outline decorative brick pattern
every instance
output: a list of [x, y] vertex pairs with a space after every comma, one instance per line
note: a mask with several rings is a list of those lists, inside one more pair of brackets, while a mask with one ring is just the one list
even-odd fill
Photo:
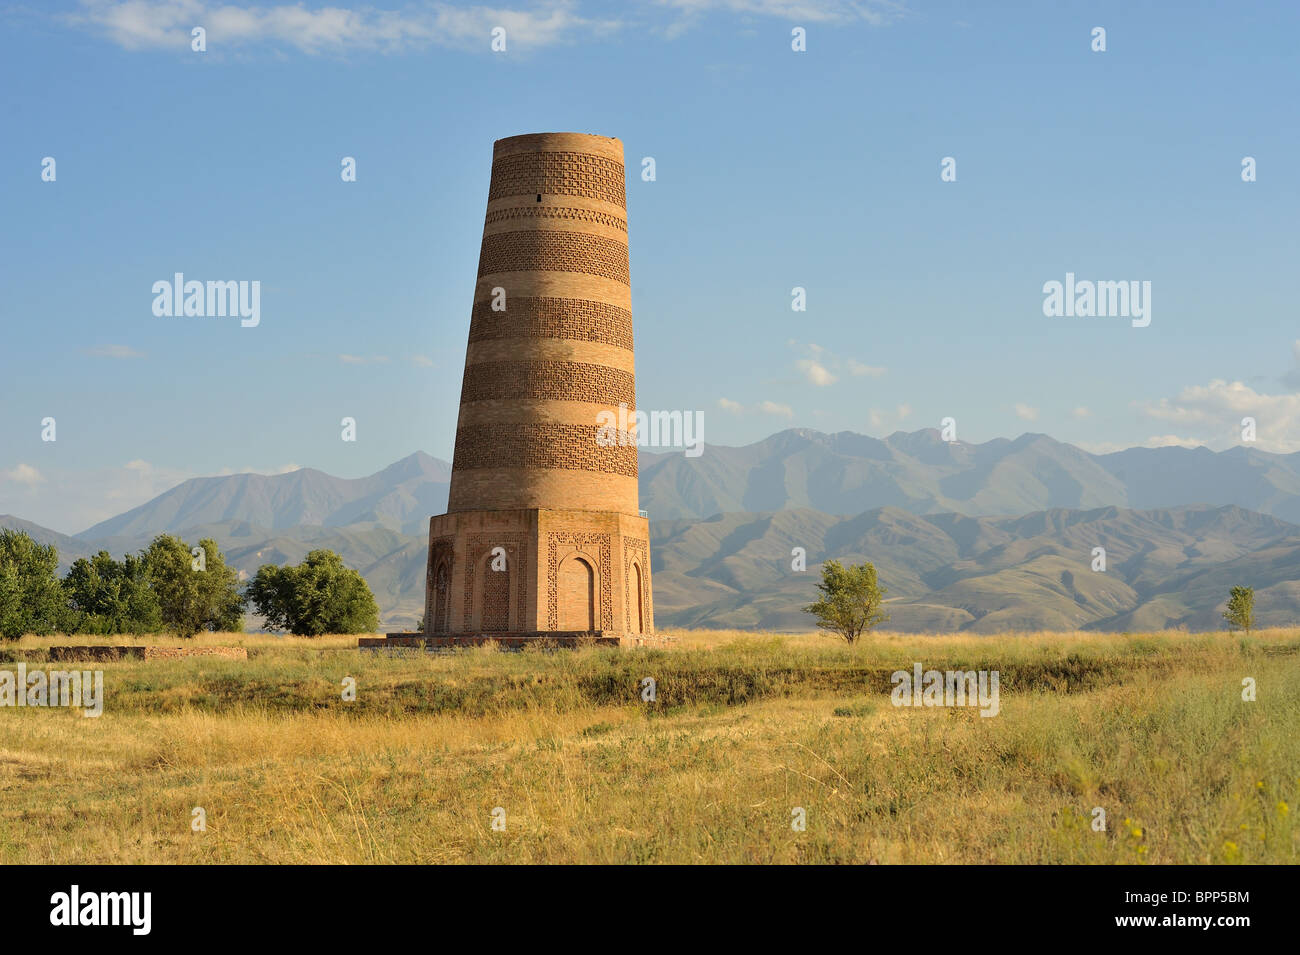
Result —
[[606, 226], [627, 232], [627, 223], [625, 218], [611, 214], [583, 208], [534, 204], [497, 210], [486, 214], [485, 223], [489, 225], [497, 222], [536, 219], [557, 219], [568, 221], [584, 222]]
[[624, 243], [605, 237], [584, 233], [530, 230], [487, 235], [482, 242], [478, 273], [479, 278], [494, 273], [524, 271], [556, 271], [592, 274], [625, 284], [630, 283], [628, 247]]
[[601, 446], [597, 441], [598, 426], [593, 422], [591, 426], [548, 423], [519, 424], [506, 427], [471, 426], [458, 429], [453, 462], [453, 470], [492, 468], [523, 469], [534, 468], [550, 468], [588, 471], [637, 477], [637, 449], [634, 444]]
[[580, 196], [626, 207], [625, 176], [623, 165], [615, 160], [584, 153], [568, 151], [541, 151], [500, 157], [493, 162], [489, 201], [510, 196], [535, 194]]
[[522, 571], [526, 566], [527, 537], [518, 533], [504, 532], [498, 534], [474, 535], [466, 540], [466, 560], [464, 582], [464, 630], [473, 630], [477, 570], [494, 547], [501, 546], [506, 550], [507, 571], [486, 570], [483, 586], [483, 609], [481, 630], [509, 630], [509, 585], [512, 574], [518, 579], [517, 594], [517, 609], [519, 625], [526, 619], [527, 605], [527, 577]]
[[498, 571], [490, 568], [484, 575], [482, 606], [480, 629], [490, 632], [507, 632], [510, 628], [510, 576], [518, 571], [508, 560], [505, 569]]
[[[558, 574], [560, 557], [559, 546], [563, 544], [579, 547], [592, 544], [599, 544], [598, 573], [600, 589], [598, 613], [600, 621], [600, 630], [613, 630], [613, 619], [611, 577], [611, 540], [609, 534], [578, 533], [548, 533], [548, 630], [559, 630], [559, 604], [560, 600]], [[589, 553], [584, 552], [585, 556], [592, 557]]]
[[635, 405], [635, 390], [634, 377], [631, 373], [602, 365], [561, 361], [502, 361], [468, 364], [465, 369], [461, 395], [461, 403], [484, 400], [530, 398], [581, 401], [613, 406], [623, 403], [629, 405], [629, 417]]
[[473, 308], [468, 342], [512, 338], [551, 338], [576, 341], [593, 341], [633, 350], [632, 319], [631, 311], [602, 303], [578, 299], [553, 297], [507, 297], [505, 311], [492, 311], [490, 301], [479, 302]]
[[624, 577], [627, 593], [625, 602], [628, 633], [636, 634], [642, 630], [636, 626], [637, 604], [637, 586], [636, 575], [633, 570], [634, 560], [640, 569], [642, 577], [640, 594], [642, 623], [646, 633], [651, 631], [653, 618], [650, 597], [651, 593], [648, 542], [632, 538], [624, 538], [625, 573]]

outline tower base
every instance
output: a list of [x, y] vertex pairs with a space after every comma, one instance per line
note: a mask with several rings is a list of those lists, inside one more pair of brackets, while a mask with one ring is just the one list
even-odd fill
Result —
[[456, 511], [430, 519], [424, 637], [441, 641], [458, 635], [506, 643], [563, 635], [574, 640], [579, 634], [633, 646], [654, 635], [647, 519], [618, 512], [540, 509]]

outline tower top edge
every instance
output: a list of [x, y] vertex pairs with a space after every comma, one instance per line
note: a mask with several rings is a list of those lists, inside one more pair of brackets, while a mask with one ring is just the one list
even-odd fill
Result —
[[577, 151], [623, 161], [623, 143], [617, 138], [585, 133], [569, 132], [547, 132], [516, 135], [496, 140], [494, 144], [494, 158], [512, 154], [551, 151]]

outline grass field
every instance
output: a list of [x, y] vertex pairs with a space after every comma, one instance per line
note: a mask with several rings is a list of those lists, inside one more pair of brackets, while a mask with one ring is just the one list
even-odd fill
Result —
[[[872, 635], [853, 648], [818, 634], [677, 633], [671, 649], [504, 653], [487, 648], [432, 655], [360, 654], [352, 637], [301, 639], [225, 634], [197, 640], [249, 647], [248, 662], [205, 659], [77, 665], [104, 669], [105, 713], [95, 720], [66, 709], [0, 709], [0, 863], [770, 862], [899, 863], [1296, 863], [1300, 844], [1300, 630], [1273, 630], [1252, 634], [1028, 634], [997, 637]], [[901, 708], [890, 705], [890, 672], [926, 668], [999, 671], [1000, 714], [987, 719], [971, 708]], [[0, 645], [0, 669], [45, 666], [42, 639]], [[1256, 679], [1258, 700], [1242, 702], [1244, 677]], [[656, 680], [656, 701], [641, 700], [644, 677]], [[1106, 831], [1092, 829], [1094, 806], [1106, 810]], [[344, 678], [356, 679], [356, 701], [342, 700]], [[192, 830], [194, 808], [204, 809], [207, 831]], [[504, 809], [505, 831], [493, 831], [493, 809]], [[796, 808], [806, 815], [806, 831], [792, 828]], [[86, 637], [57, 643], [137, 642]]]

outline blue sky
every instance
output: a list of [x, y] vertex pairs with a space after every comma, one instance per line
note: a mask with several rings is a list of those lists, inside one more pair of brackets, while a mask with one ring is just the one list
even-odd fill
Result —
[[[883, 435], [955, 419], [963, 441], [1041, 431], [1092, 450], [1167, 443], [1234, 445], [1243, 415], [1257, 418], [1260, 450], [1300, 451], [1300, 333], [1295, 292], [1298, 252], [1297, 5], [1278, 2], [1184, 8], [1150, 3], [798, 3], [779, 0], [583, 3], [337, 5], [145, 0], [6, 5], [0, 0], [0, 209], [0, 509], [70, 533], [140, 503], [188, 476], [309, 466], [350, 477], [371, 473], [418, 448], [450, 460], [493, 139], [540, 130], [592, 132], [622, 138], [626, 152], [639, 405], [704, 412], [706, 443], [745, 444], [788, 426]], [[190, 278], [261, 281], [261, 322], [154, 316], [152, 285], [180, 271]], [[1151, 325], [1114, 317], [1045, 317], [1043, 285], [1073, 271], [1079, 279], [1151, 281]], [[340, 180], [342, 157], [356, 157], [357, 182]], [[342, 417], [357, 419], [357, 442], [340, 440]], [[207, 29], [207, 52], [190, 50], [194, 25]], [[492, 27], [506, 27], [506, 52], [490, 50]], [[791, 311], [793, 287], [807, 289], [807, 312]], [[940, 181], [942, 158], [956, 159], [956, 182]], [[791, 28], [806, 29], [807, 51], [791, 50]], [[57, 419], [57, 441], [41, 441], [43, 418]], [[1256, 158], [1257, 182], [1241, 181], [1245, 156]], [[655, 157], [657, 180], [640, 180], [644, 156]], [[1106, 28], [1106, 52], [1090, 49], [1096, 26]], [[56, 181], [41, 181], [44, 157], [56, 159]]]

